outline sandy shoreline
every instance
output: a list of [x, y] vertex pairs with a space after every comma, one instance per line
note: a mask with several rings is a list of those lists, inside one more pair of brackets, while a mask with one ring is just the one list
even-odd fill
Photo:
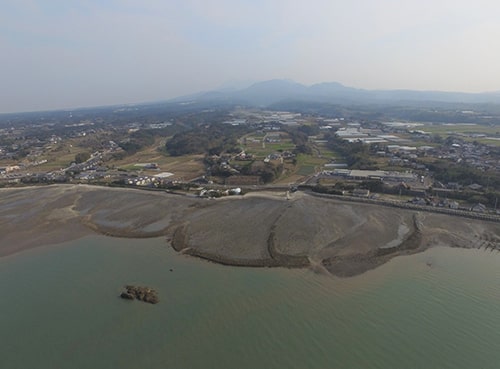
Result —
[[110, 188], [80, 185], [52, 185], [54, 186], [0, 189], [0, 256], [6, 256], [30, 248], [72, 240], [94, 233], [118, 237], [142, 238], [163, 236], [170, 245], [178, 251], [223, 264], [247, 266], [321, 267], [338, 276], [351, 276], [379, 266], [396, 256], [419, 252], [436, 245], [471, 248], [478, 247], [500, 247], [500, 223], [437, 214], [315, 197], [299, 192], [286, 201], [285, 194], [259, 193], [223, 200], [207, 200], [132, 189]]

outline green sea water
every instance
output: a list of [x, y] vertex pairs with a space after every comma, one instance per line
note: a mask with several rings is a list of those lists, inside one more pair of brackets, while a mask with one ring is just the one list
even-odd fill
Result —
[[[435, 248], [414, 256], [396, 258], [384, 266], [354, 278], [342, 279], [316, 274], [307, 270], [234, 268], [222, 266], [177, 254], [161, 239], [137, 240], [93, 236], [66, 244], [35, 249], [0, 259], [0, 368], [12, 369], [45, 368], [218, 368], [384, 368], [500, 368], [500, 254], [491, 251]], [[161, 302], [156, 305], [127, 301], [117, 298], [124, 284], [148, 285], [158, 290]]]

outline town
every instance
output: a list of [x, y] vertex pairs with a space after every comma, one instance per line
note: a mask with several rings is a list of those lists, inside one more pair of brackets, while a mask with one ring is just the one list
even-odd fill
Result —
[[[254, 108], [206, 109], [199, 111], [174, 110], [152, 114], [131, 106], [108, 110], [20, 114], [2, 116], [0, 120], [0, 187], [60, 183], [80, 183], [111, 186], [122, 186], [173, 191], [206, 197], [216, 197], [266, 189], [307, 190], [318, 193], [490, 214], [499, 214], [498, 199], [500, 192], [500, 126], [490, 123], [436, 123], [397, 120], [364, 119], [343, 115], [264, 110]], [[476, 121], [481, 118], [476, 112], [464, 111], [463, 115], [474, 115]]]

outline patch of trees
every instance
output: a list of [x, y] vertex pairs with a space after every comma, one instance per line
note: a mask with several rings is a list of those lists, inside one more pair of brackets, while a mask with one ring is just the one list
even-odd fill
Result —
[[482, 203], [491, 207], [498, 206], [498, 200], [500, 197], [500, 173], [495, 170], [481, 170], [473, 166], [463, 163], [458, 164], [443, 160], [439, 160], [427, 165], [434, 174], [434, 178], [438, 181], [446, 184], [450, 182], [455, 182], [463, 186], [467, 186], [473, 184], [478, 184], [484, 187], [481, 191], [476, 191], [465, 188], [460, 191], [455, 191], [447, 193], [447, 197], [474, 203]]
[[120, 142], [119, 145], [123, 150], [127, 152], [128, 155], [131, 155], [135, 153], [148, 146], [150, 146], [154, 143], [157, 132], [154, 130], [139, 130], [132, 133], [127, 139]]
[[386, 188], [384, 187], [386, 187], [382, 181], [378, 180], [366, 180], [361, 182], [360, 187], [361, 188], [369, 190], [371, 192], [381, 193], [385, 192]]
[[201, 125], [191, 130], [175, 134], [166, 144], [166, 149], [169, 154], [173, 156], [178, 156], [192, 154], [196, 154], [219, 155], [224, 152], [239, 152], [238, 138], [242, 135], [248, 132], [248, 128], [243, 126], [234, 126], [226, 124], [213, 124], [211, 125]]
[[91, 157], [90, 153], [86, 152], [80, 152], [82, 153], [77, 153], [75, 156], [75, 163], [78, 164], [82, 163], [86, 161]]
[[371, 159], [370, 146], [361, 142], [350, 142], [342, 139], [333, 134], [324, 135], [328, 142], [328, 146], [343, 157], [349, 167], [353, 169], [372, 170], [377, 170], [378, 168], [375, 161]]
[[326, 194], [341, 195], [343, 195], [343, 190], [334, 187], [328, 186], [324, 186], [319, 184], [313, 187], [312, 188], [313, 193], [314, 192]]
[[451, 163], [445, 160], [438, 160], [433, 163], [428, 164], [428, 168], [434, 173], [434, 178], [443, 183], [455, 182], [465, 186], [466, 185], [470, 185], [475, 183], [483, 186], [487, 188], [500, 189], [500, 173], [495, 170], [490, 170], [484, 171], [470, 165], [462, 163], [459, 164]]
[[308, 126], [300, 126], [302, 127], [289, 129], [287, 131], [292, 141], [295, 145], [294, 153], [297, 154], [301, 153], [306, 154], [312, 154], [312, 148], [309, 142], [308, 137], [308, 133], [309, 131]]
[[[498, 209], [500, 205], [500, 191], [491, 190], [489, 191], [481, 192], [469, 190], [464, 190], [460, 191], [454, 191], [446, 193], [446, 198], [464, 201], [470, 204], [481, 203], [491, 208], [496, 207]], [[439, 190], [435, 190], [431, 189], [430, 193], [435, 196], [443, 196], [443, 194], [439, 194]]]
[[282, 174], [283, 170], [283, 164], [278, 164], [259, 162], [256, 161], [252, 163], [241, 168], [241, 173], [245, 175], [249, 175], [260, 176], [262, 183], [268, 183], [272, 182], [276, 179]]
[[306, 124], [308, 125], [303, 125], [299, 126], [297, 130], [300, 132], [304, 133], [308, 136], [311, 136], [318, 135], [320, 132], [318, 125], [314, 124]]

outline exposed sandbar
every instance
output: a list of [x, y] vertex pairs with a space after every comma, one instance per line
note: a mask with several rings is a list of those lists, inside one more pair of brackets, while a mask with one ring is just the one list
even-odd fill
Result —
[[445, 215], [316, 197], [299, 192], [292, 195], [288, 201], [283, 194], [266, 193], [220, 200], [208, 200], [156, 192], [77, 185], [55, 185], [51, 186], [0, 190], [0, 256], [8, 255], [29, 248], [71, 240], [96, 232], [112, 236], [141, 238], [164, 236], [177, 251], [224, 264], [250, 266], [316, 267], [320, 265], [331, 273], [340, 276], [356, 275], [382, 264], [395, 256], [419, 252], [435, 245], [447, 245], [457, 247], [485, 247], [500, 248], [500, 224], [496, 223]]

